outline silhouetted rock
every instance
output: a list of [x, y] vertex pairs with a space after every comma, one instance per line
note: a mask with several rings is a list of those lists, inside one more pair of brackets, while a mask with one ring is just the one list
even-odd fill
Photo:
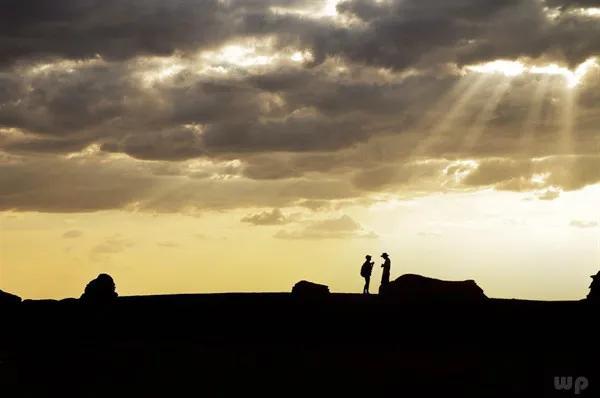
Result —
[[21, 298], [19, 296], [8, 293], [1, 290], [0, 291], [0, 305], [5, 305], [18, 304], [21, 302]]
[[292, 290], [292, 294], [297, 297], [314, 298], [318, 298], [327, 297], [330, 293], [328, 286], [311, 282], [305, 280], [301, 280], [295, 284]]
[[97, 278], [89, 282], [86, 287], [84, 292], [81, 297], [81, 300], [90, 303], [108, 303], [115, 299], [118, 295], [115, 289], [115, 284], [111, 276], [107, 274], [100, 274]]
[[382, 294], [388, 297], [392, 297], [405, 300], [430, 301], [477, 301], [487, 299], [482, 289], [473, 280], [457, 281], [446, 281], [422, 276], [413, 274], [404, 274], [388, 284]]
[[593, 280], [589, 287], [590, 291], [588, 295], [587, 294], [587, 299], [590, 301], [596, 302], [600, 302], [600, 271], [595, 275], [590, 276]]

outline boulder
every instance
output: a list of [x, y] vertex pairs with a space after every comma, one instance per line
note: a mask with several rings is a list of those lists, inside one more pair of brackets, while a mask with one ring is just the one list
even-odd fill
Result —
[[598, 303], [600, 302], [600, 271], [595, 275], [590, 276], [593, 280], [589, 287], [590, 291], [587, 296], [587, 300], [591, 302]]
[[328, 286], [304, 280], [298, 282], [293, 286], [292, 291], [292, 295], [297, 297], [310, 298], [320, 298], [327, 297], [330, 293]]
[[404, 300], [427, 301], [438, 301], [442, 302], [451, 301], [479, 301], [487, 299], [482, 289], [476, 284], [474, 280], [456, 281], [448, 281], [431, 278], [413, 274], [406, 274], [399, 277], [387, 285], [382, 293], [385, 297], [391, 297]]
[[6, 305], [17, 304], [21, 303], [22, 300], [19, 296], [8, 293], [1, 290], [0, 291], [0, 305]]
[[108, 303], [112, 301], [118, 296], [115, 284], [111, 276], [107, 274], [101, 274], [96, 278], [88, 283], [80, 299], [85, 302], [92, 303]]

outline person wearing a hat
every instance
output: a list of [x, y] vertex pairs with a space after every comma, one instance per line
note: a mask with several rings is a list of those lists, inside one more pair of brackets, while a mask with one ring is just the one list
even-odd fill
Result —
[[586, 298], [589, 300], [600, 301], [600, 270], [596, 275], [592, 275], [590, 276], [593, 280], [589, 287], [590, 291]]
[[384, 263], [380, 266], [384, 269], [383, 270], [380, 288], [379, 287], [379, 292], [381, 293], [389, 283], [390, 279], [390, 277], [391, 261], [388, 254], [384, 252], [381, 256], [384, 259]]
[[361, 267], [361, 273], [360, 271], [361, 276], [365, 279], [365, 284], [363, 290], [363, 294], [369, 294], [369, 289], [370, 281], [372, 270], [374, 264], [371, 260], [372, 257], [370, 255], [366, 255], [365, 257], [365, 261]]

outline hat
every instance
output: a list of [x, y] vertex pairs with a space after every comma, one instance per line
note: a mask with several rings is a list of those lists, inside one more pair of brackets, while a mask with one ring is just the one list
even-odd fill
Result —
[[593, 279], [600, 278], [600, 271], [595, 275], [594, 275], [589, 276]]
[[381, 254], [381, 257], [385, 257], [383, 258], [390, 256], [385, 252]]
[[367, 259], [371, 259], [372, 258], [371, 255], [367, 255], [365, 256]]

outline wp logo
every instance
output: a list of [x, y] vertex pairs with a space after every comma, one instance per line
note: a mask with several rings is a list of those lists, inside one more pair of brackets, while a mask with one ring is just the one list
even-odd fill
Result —
[[565, 377], [563, 376], [560, 377], [556, 376], [554, 378], [554, 388], [557, 390], [573, 391], [575, 395], [578, 395], [585, 390], [589, 385], [589, 381], [585, 376], [574, 378], [570, 376]]

